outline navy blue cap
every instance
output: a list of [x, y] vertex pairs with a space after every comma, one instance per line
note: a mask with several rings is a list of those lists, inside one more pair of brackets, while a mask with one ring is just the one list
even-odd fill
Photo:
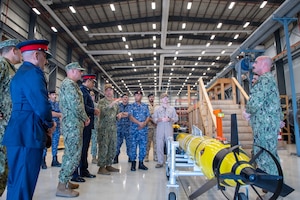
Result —
[[22, 42], [16, 45], [16, 47], [20, 49], [22, 53], [26, 51], [42, 51], [46, 53], [48, 59], [52, 57], [52, 54], [48, 51], [48, 47], [49, 41], [45, 40], [29, 40]]

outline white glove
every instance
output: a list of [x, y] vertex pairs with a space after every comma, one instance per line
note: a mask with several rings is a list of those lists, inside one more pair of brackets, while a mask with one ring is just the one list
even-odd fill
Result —
[[244, 119], [247, 121], [249, 121], [251, 116], [252, 115], [248, 113], [244, 110], [242, 114]]

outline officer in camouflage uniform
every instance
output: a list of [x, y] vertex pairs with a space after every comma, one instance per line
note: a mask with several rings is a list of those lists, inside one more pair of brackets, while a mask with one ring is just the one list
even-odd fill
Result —
[[[51, 106], [52, 110], [52, 118], [54, 122], [56, 122], [57, 125], [55, 130], [52, 135], [52, 143], [51, 147], [52, 153], [52, 161], [51, 166], [54, 167], [61, 167], [61, 163], [58, 161], [57, 156], [58, 147], [60, 136], [60, 120], [62, 115], [61, 114], [59, 107], [59, 102], [56, 101], [57, 94], [56, 94], [55, 90], [53, 90], [48, 92], [49, 102]], [[43, 157], [41, 165], [42, 169], [47, 169], [46, 160], [47, 152], [47, 148], [45, 148], [43, 153]]]
[[[257, 74], [259, 77], [257, 81], [252, 88], [250, 98], [246, 106], [246, 112], [244, 112], [244, 116], [246, 119], [250, 119], [250, 123], [253, 131], [254, 141], [254, 145], [257, 145], [263, 147], [271, 152], [279, 161], [279, 157], [277, 153], [278, 133], [280, 129], [280, 123], [283, 118], [279, 94], [275, 79], [270, 71], [272, 66], [272, 61], [270, 57], [264, 56], [258, 57], [253, 65], [253, 72]], [[264, 152], [257, 158], [256, 162], [259, 168], [269, 174], [277, 175], [276, 165], [270, 156], [265, 152]], [[255, 146], [254, 146], [254, 156], [261, 149]], [[271, 194], [269, 193], [264, 196], [264, 199], [269, 199]]]
[[128, 96], [125, 92], [122, 96], [122, 103], [119, 104], [119, 109], [121, 117], [121, 118], [117, 123], [117, 148], [116, 155], [114, 159], [114, 164], [118, 163], [119, 161], [119, 156], [121, 147], [125, 137], [126, 145], [126, 152], [129, 158], [129, 156], [130, 148], [129, 150], [130, 144], [130, 136], [129, 132], [130, 128], [130, 121], [128, 117], [128, 112], [130, 108], [130, 106], [128, 102]]
[[18, 40], [11, 39], [13, 40], [8, 40], [0, 42], [0, 50], [1, 54], [0, 61], [0, 100], [1, 98], [0, 105], [0, 195], [1, 197], [6, 187], [7, 177], [8, 173], [8, 169], [6, 157], [6, 151], [5, 147], [1, 144], [4, 133], [6, 127], [11, 114], [12, 103], [11, 100], [9, 86], [12, 77], [16, 71], [14, 65], [20, 63], [22, 59], [21, 52], [16, 47]]
[[[98, 128], [98, 122], [99, 124], [98, 119], [100, 118], [96, 115], [95, 114], [94, 123], [94, 129], [92, 129], [91, 144], [91, 148], [92, 162], [93, 164], [97, 164], [98, 163], [97, 154], [97, 144]], [[97, 108], [98, 108], [98, 103], [96, 103], [95, 98], [95, 93], [92, 91], [90, 91], [90, 94], [94, 103], [94, 107]]]
[[[151, 118], [150, 116], [150, 120], [148, 124], [148, 135], [147, 150], [146, 155], [145, 162], [149, 162], [149, 152], [151, 147], [151, 143], [153, 143], [153, 160], [156, 161], [158, 160], [157, 155], [156, 148], [157, 150], [156, 137], [156, 125], [153, 121], [152, 116]], [[155, 113], [154, 112], [156, 106], [154, 103], [154, 94], [152, 93], [148, 95], [149, 104], [148, 105], [149, 111], [151, 116]]]
[[110, 172], [119, 172], [119, 170], [111, 166], [116, 153], [117, 131], [116, 123], [118, 118], [120, 119], [118, 103], [120, 99], [113, 100], [113, 89], [111, 84], [106, 84], [104, 88], [105, 90], [105, 98], [101, 99], [98, 106], [100, 111], [100, 115], [99, 119], [100, 121], [98, 133], [98, 165], [99, 167], [98, 174], [106, 175], [110, 175]]
[[64, 79], [61, 85], [59, 99], [62, 116], [61, 130], [63, 134], [64, 138], [64, 142], [65, 148], [62, 163], [61, 169], [59, 173], [59, 181], [57, 189], [56, 196], [65, 197], [75, 197], [80, 194], [72, 189], [78, 189], [79, 185], [78, 184], [74, 184], [70, 182], [73, 173], [79, 164], [81, 156], [82, 148], [82, 135], [84, 126], [89, 126], [90, 120], [85, 111], [82, 93], [77, 83], [77, 81], [81, 79], [82, 73], [85, 69], [80, 66], [77, 61], [69, 64], [65, 67], [65, 69], [68, 77]]
[[132, 164], [131, 169], [131, 171], [136, 171], [136, 163], [137, 151], [137, 147], [139, 147], [139, 169], [144, 170], [148, 170], [148, 168], [143, 164], [146, 154], [147, 143], [148, 137], [148, 124], [150, 120], [150, 113], [147, 105], [141, 102], [143, 94], [142, 91], [136, 91], [134, 95], [135, 99], [135, 101], [130, 107], [129, 114], [129, 118], [131, 122], [130, 127], [130, 137], [131, 141], [130, 152], [130, 160]]

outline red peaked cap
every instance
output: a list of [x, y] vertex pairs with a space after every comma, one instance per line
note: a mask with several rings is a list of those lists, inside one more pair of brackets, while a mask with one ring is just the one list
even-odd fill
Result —
[[83, 80], [87, 80], [90, 79], [95, 80], [96, 79], [96, 75], [92, 74], [86, 74], [88, 75], [83, 75], [82, 78]]
[[35, 50], [40, 51], [46, 51], [44, 52], [48, 51], [48, 47], [49, 41], [45, 40], [31, 40], [23, 42], [22, 42], [17, 45], [17, 49], [18, 48], [22, 51], [20, 52], [29, 51]]

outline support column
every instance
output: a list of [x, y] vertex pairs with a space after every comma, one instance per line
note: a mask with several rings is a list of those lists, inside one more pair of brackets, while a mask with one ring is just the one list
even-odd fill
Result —
[[[276, 67], [276, 71], [278, 87], [280, 95], [286, 95], [286, 87], [284, 71], [284, 66], [283, 59], [280, 59], [275, 62]], [[278, 54], [282, 52], [281, 42], [280, 35], [280, 31], [278, 28], [278, 30], [274, 32], [274, 36], [276, 45], [276, 53]]]
[[292, 99], [293, 114], [294, 126], [294, 131], [296, 144], [297, 156], [300, 156], [300, 141], [299, 128], [297, 112], [298, 111], [297, 106], [296, 94], [294, 77], [294, 73], [292, 59], [290, 44], [289, 33], [288, 24], [293, 21], [295, 21], [298, 19], [296, 18], [276, 18], [274, 17], [273, 19], [283, 24], [285, 36], [287, 52], [288, 63], [289, 69], [290, 80]]
[[57, 34], [55, 33], [54, 32], [51, 36], [51, 44], [50, 42], [51, 48], [51, 53], [53, 58], [56, 59], [57, 45]]
[[68, 46], [67, 51], [67, 64], [71, 63], [72, 61], [72, 52], [73, 50], [71, 46]]
[[[56, 64], [55, 63], [50, 61], [49, 64], [50, 64], [49, 67], [49, 90], [56, 90], [57, 73], [58, 69]], [[51, 44], [50, 42], [51, 48], [51, 53], [53, 58], [56, 59], [56, 53], [57, 47], [56, 49], [57, 43], [57, 34], [52, 34], [51, 37]]]
[[28, 35], [28, 39], [30, 40], [34, 39], [35, 29], [36, 24], [37, 16], [33, 11], [30, 11], [29, 26]]

